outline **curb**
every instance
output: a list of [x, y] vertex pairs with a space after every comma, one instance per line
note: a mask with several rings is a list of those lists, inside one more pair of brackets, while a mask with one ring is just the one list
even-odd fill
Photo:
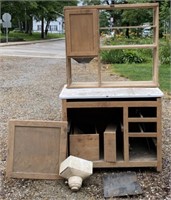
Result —
[[61, 40], [65, 40], [65, 38], [55, 38], [57, 39], [52, 39], [38, 40], [33, 41], [19, 42], [12, 42], [4, 43], [0, 43], [0, 47], [10, 46], [25, 45], [33, 44], [38, 43], [51, 42]]

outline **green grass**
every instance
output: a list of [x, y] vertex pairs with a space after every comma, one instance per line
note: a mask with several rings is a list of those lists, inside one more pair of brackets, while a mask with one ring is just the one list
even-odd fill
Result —
[[171, 91], [171, 67], [168, 63], [167, 65], [165, 64], [164, 64], [160, 66], [159, 74], [159, 78], [160, 88], [164, 91], [168, 92], [169, 94]]
[[[113, 71], [116, 73], [120, 74], [120, 75], [128, 78], [133, 81], [145, 81], [152, 80], [152, 67], [150, 63], [146, 63], [148, 64], [116, 64], [112, 65]], [[167, 92], [169, 93], [171, 89], [171, 69], [170, 65], [169, 65], [164, 64], [160, 66], [159, 71], [159, 79], [160, 89], [165, 92]]]
[[[41, 40], [41, 33], [34, 33], [31, 35], [25, 33], [17, 32], [13, 32], [11, 31], [8, 36], [9, 38], [10, 39], [16, 41], [22, 41], [20, 40], [28, 41]], [[47, 37], [45, 39], [61, 38], [64, 37], [64, 34], [56, 34], [48, 33]], [[2, 34], [0, 34], [0, 39], [2, 40], [6, 38], [6, 36]]]

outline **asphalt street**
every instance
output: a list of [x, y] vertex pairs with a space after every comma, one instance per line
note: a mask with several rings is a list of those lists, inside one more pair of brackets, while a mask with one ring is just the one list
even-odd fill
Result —
[[1, 46], [0, 44], [0, 56], [15, 56], [22, 57], [33, 57], [52, 58], [64, 58], [66, 57], [65, 50], [65, 40], [63, 39], [61, 40], [57, 40], [34, 43], [22, 43], [24, 44], [19, 43], [13, 44], [9, 44], [5, 46]]

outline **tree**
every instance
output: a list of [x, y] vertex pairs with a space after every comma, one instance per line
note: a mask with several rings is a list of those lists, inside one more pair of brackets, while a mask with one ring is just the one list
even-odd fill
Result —
[[[36, 13], [35, 17], [37, 20], [41, 20], [42, 23], [41, 28], [41, 38], [45, 38], [45, 34], [46, 36], [48, 32], [48, 28], [49, 26], [51, 21], [56, 20], [58, 16], [60, 16], [63, 12], [63, 10], [64, 6], [75, 5], [77, 5], [77, 0], [69, 1], [65, 0], [67, 1], [38, 1], [37, 4], [37, 15]], [[44, 21], [45, 19], [47, 23], [46, 25], [45, 32], [44, 31]]]
[[161, 2], [160, 11], [160, 36], [163, 36], [163, 33], [167, 34], [171, 28], [171, 23], [170, 19], [171, 13], [170, 7], [171, 5], [171, 1], [169, 2], [168, 0], [164, 0]]
[[37, 5], [36, 1], [5, 1], [1, 0], [1, 10], [2, 14], [6, 12], [10, 13], [12, 17], [12, 22], [13, 28], [18, 28], [22, 31], [24, 31], [27, 33], [32, 31], [32, 15], [34, 12]]
[[81, 0], [82, 4], [85, 5], [100, 5], [101, 4], [101, 0]]
[[24, 0], [16, 1], [10, 1], [0, 0], [2, 9], [2, 14], [6, 12], [9, 12], [12, 16], [12, 21], [13, 27], [19, 27], [21, 31], [25, 31], [27, 33], [31, 34], [32, 32], [32, 23], [33, 17], [38, 20], [42, 20], [42, 26], [41, 37], [45, 39], [44, 24], [45, 19], [47, 22], [46, 29], [46, 33], [47, 35], [49, 25], [51, 20], [56, 20], [59, 15], [59, 13], [63, 13], [63, 7], [66, 6], [73, 5], [77, 5], [77, 0], [68, 1], [70, 0], [58, 1], [54, 0], [48, 1], [45, 0], [39, 1], [34, 0], [30, 1], [22, 1]]

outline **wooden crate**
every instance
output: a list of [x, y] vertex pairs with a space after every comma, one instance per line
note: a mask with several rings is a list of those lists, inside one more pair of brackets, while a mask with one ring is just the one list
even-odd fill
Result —
[[59, 175], [59, 167], [61, 162], [66, 159], [67, 139], [66, 132], [67, 126], [67, 122], [45, 121], [28, 121], [10, 120], [9, 125], [8, 149], [7, 166], [7, 177], [19, 178], [40, 179], [57, 179], [61, 178]]
[[99, 134], [71, 134], [69, 138], [70, 142], [69, 140], [70, 155], [76, 156], [78, 157], [92, 161], [99, 160]]
[[116, 126], [114, 125], [108, 125], [104, 133], [104, 161], [109, 162], [116, 162]]

